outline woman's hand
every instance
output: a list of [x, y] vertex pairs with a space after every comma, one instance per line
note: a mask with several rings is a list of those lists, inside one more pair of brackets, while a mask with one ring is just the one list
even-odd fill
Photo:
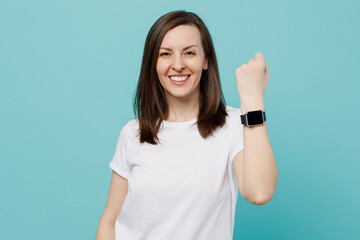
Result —
[[269, 77], [269, 73], [268, 69], [267, 64], [262, 53], [257, 52], [254, 57], [248, 62], [244, 64], [237, 68], [235, 73], [237, 84], [237, 88], [239, 93], [241, 104], [245, 106], [248, 105], [252, 105], [260, 103], [262, 101]]

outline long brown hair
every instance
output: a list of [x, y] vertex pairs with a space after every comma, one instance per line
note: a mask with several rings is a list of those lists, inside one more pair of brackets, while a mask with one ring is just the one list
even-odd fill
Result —
[[216, 128], [221, 127], [225, 124], [227, 114], [225, 100], [222, 92], [216, 56], [212, 40], [209, 32], [203, 21], [195, 13], [184, 11], [174, 11], [161, 16], [152, 26], [147, 36], [144, 48], [143, 56], [140, 74], [133, 105], [134, 114], [138, 116], [139, 124], [138, 136], [140, 133], [140, 143], [146, 142], [156, 145], [159, 140], [157, 134], [161, 126], [162, 120], [166, 119], [169, 111], [164, 90], [157, 76], [156, 68], [157, 58], [161, 43], [166, 33], [171, 29], [180, 25], [194, 25], [199, 29], [201, 36], [201, 41], [205, 54], [205, 56], [208, 60], [208, 69], [203, 71], [201, 76], [200, 83], [199, 111], [197, 121], [198, 131], [203, 138], [210, 136]]

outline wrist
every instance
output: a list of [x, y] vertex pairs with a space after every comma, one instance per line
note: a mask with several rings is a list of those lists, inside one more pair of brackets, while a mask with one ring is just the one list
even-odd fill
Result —
[[242, 115], [248, 112], [253, 111], [260, 110], [264, 111], [265, 110], [264, 105], [264, 101], [262, 100], [257, 100], [259, 101], [247, 102], [241, 102], [241, 107], [240, 105]]

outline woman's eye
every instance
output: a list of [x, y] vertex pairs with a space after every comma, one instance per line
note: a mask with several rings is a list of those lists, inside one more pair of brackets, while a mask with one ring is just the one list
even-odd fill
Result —
[[[164, 52], [160, 53], [160, 56], [168, 56], [171, 54], [168, 52]], [[195, 53], [191, 51], [187, 51], [185, 54], [191, 55], [195, 55]]]

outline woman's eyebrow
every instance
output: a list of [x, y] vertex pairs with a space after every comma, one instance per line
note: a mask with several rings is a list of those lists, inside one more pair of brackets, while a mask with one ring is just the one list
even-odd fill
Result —
[[[188, 46], [182, 49], [183, 50], [190, 49], [188, 48], [194, 47], [198, 48], [198, 46], [196, 45], [192, 45]], [[172, 49], [171, 48], [161, 47], [159, 48], [162, 49], [172, 51]]]

